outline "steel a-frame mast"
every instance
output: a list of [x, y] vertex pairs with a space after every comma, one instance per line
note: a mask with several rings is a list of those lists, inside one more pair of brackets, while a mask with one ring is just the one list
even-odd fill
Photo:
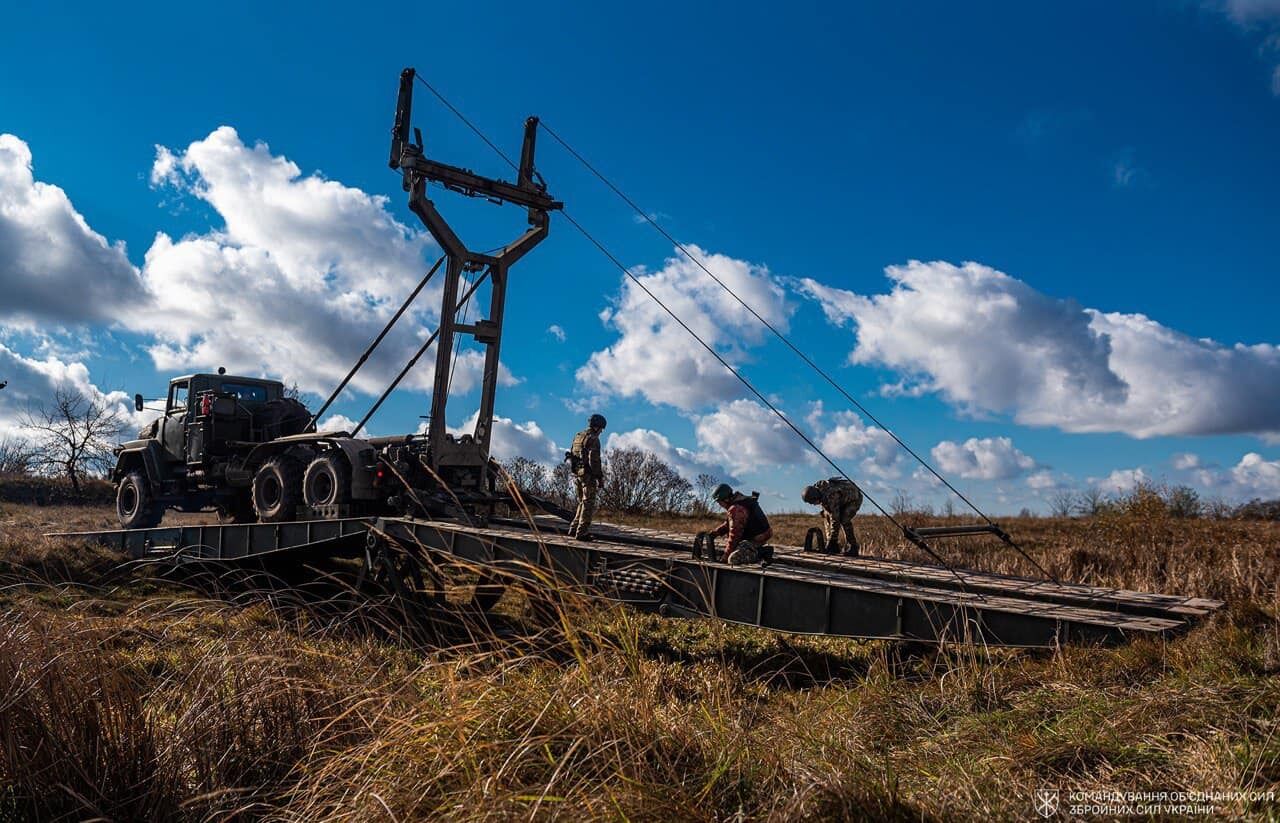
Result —
[[[442, 297], [433, 390], [428, 428], [430, 455], [432, 466], [450, 485], [481, 486], [486, 475], [499, 366], [507, 277], [510, 267], [548, 235], [549, 212], [562, 208], [562, 203], [551, 198], [535, 169], [534, 158], [538, 118], [527, 118], [516, 184], [479, 175], [469, 170], [426, 158], [420, 131], [413, 129], [415, 140], [410, 140], [413, 89], [416, 76], [414, 68], [405, 68], [401, 74], [398, 101], [392, 136], [389, 165], [403, 173], [403, 189], [409, 193], [409, 205], [444, 251], [447, 261]], [[527, 208], [529, 229], [495, 254], [485, 254], [470, 250], [440, 213], [425, 190], [430, 181], [467, 196], [482, 197], [496, 203], [510, 203]], [[469, 334], [486, 348], [478, 418], [473, 436], [454, 439], [447, 433], [446, 416], [455, 335]], [[487, 316], [470, 323], [459, 322], [458, 311], [487, 278], [491, 287]], [[464, 272], [480, 272], [466, 294], [458, 295]]]

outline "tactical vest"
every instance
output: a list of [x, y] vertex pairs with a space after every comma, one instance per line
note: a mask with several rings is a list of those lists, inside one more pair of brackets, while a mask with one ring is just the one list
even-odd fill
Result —
[[597, 437], [592, 429], [588, 428], [578, 433], [575, 437], [568, 453], [572, 470], [578, 472], [589, 468], [588, 442], [593, 436]]
[[771, 528], [769, 521], [759, 504], [757, 499], [751, 496], [739, 495], [735, 503], [743, 505], [747, 510], [747, 518], [743, 528], [743, 537], [753, 538], [765, 532]]

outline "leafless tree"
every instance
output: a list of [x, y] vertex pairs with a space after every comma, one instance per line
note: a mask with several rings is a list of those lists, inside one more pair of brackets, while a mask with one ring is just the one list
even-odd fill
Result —
[[1077, 495], [1072, 489], [1061, 489], [1053, 494], [1048, 501], [1051, 516], [1064, 518], [1071, 516], [1077, 507]]
[[0, 474], [18, 475], [29, 473], [33, 460], [33, 454], [31, 446], [27, 441], [11, 437], [0, 438]]
[[1108, 510], [1110, 502], [1106, 494], [1099, 488], [1095, 486], [1090, 486], [1078, 494], [1076, 502], [1076, 511], [1087, 516], [1095, 516], [1103, 513]]
[[549, 475], [547, 493], [549, 498], [559, 506], [568, 507], [574, 503], [574, 487], [572, 471], [567, 461], [562, 461], [553, 468]]
[[605, 479], [600, 491], [599, 502], [602, 508], [637, 513], [671, 513], [689, 511], [694, 487], [672, 467], [653, 453], [638, 448], [610, 449], [605, 456]]
[[713, 511], [712, 502], [712, 493], [718, 484], [718, 478], [708, 473], [700, 473], [697, 477], [694, 484], [695, 493], [692, 499], [691, 508], [692, 513], [701, 516], [705, 516]]
[[39, 404], [23, 416], [21, 425], [32, 433], [33, 458], [32, 466], [54, 474], [64, 474], [78, 496], [81, 492], [81, 481], [91, 473], [104, 473], [111, 468], [113, 461], [112, 449], [126, 425], [116, 410], [73, 389], [61, 388], [56, 391], [51, 404]]

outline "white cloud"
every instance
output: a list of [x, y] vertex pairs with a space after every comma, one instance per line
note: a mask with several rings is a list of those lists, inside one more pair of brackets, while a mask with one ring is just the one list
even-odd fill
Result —
[[567, 335], [563, 328], [557, 324], [553, 324], [548, 327], [547, 332], [553, 336], [557, 341], [562, 343], [565, 342]]
[[962, 444], [951, 441], [941, 441], [933, 448], [931, 453], [941, 472], [967, 479], [992, 480], [1002, 480], [1017, 477], [1036, 468], [1036, 461], [1016, 448], [1009, 437], [970, 438]]
[[731, 473], [722, 465], [712, 460], [708, 460], [691, 450], [673, 445], [665, 435], [649, 429], [639, 428], [630, 431], [610, 434], [605, 445], [605, 449], [616, 449], [637, 448], [655, 455], [673, 467], [683, 477], [691, 482], [696, 481], [699, 475], [706, 474], [713, 476], [718, 480], [727, 482], [732, 480]]
[[[511, 419], [495, 415], [491, 432], [490, 453], [493, 458], [503, 460], [522, 457], [539, 462], [553, 465], [563, 461], [563, 450], [544, 432], [536, 421], [531, 420], [524, 423], [517, 423]], [[458, 428], [450, 427], [449, 431], [455, 434], [470, 434], [474, 432], [479, 413], [478, 409]]]
[[[322, 420], [318, 421], [316, 430], [320, 432], [335, 432], [344, 431], [350, 433], [358, 425], [358, 421], [352, 419], [342, 414], [330, 414]], [[366, 430], [361, 430], [361, 436], [369, 436], [370, 433]]]
[[1152, 479], [1145, 470], [1140, 468], [1120, 469], [1113, 470], [1106, 478], [1090, 478], [1090, 484], [1095, 486], [1105, 492], [1123, 494], [1131, 491], [1139, 485], [1151, 483]]
[[[901, 477], [903, 461], [905, 454], [888, 433], [879, 427], [867, 425], [858, 415], [848, 411], [832, 414], [834, 425], [820, 436], [818, 443], [822, 450], [835, 460], [858, 460], [854, 480], [860, 480], [865, 478], [894, 479]], [[815, 428], [821, 423], [821, 415], [814, 415], [813, 419]]]
[[712, 413], [696, 418], [695, 435], [700, 448], [700, 458], [705, 461], [720, 463], [736, 474], [754, 472], [766, 467], [794, 464], [804, 460], [808, 456], [807, 448], [791, 429], [767, 408], [751, 400], [739, 399], [725, 404]]
[[1210, 492], [1232, 500], [1246, 500], [1254, 498], [1280, 498], [1280, 460], [1268, 460], [1255, 451], [1243, 455], [1235, 465], [1226, 469], [1213, 464], [1196, 463], [1195, 467], [1188, 467], [1189, 475], [1195, 483]]
[[1034, 491], [1042, 493], [1065, 487], [1067, 483], [1066, 479], [1057, 477], [1051, 470], [1043, 469], [1029, 474], [1026, 479], [1026, 485]]
[[1245, 497], [1280, 497], [1280, 460], [1267, 461], [1257, 453], [1248, 453], [1243, 456], [1237, 465], [1230, 470], [1230, 478], [1237, 488]]
[[[625, 279], [618, 299], [600, 315], [604, 323], [618, 332], [620, 337], [606, 349], [593, 353], [577, 373], [578, 383], [591, 393], [629, 397], [640, 395], [651, 402], [667, 404], [688, 410], [739, 397], [742, 385], [629, 279]], [[763, 342], [763, 327], [692, 261], [682, 255], [669, 258], [660, 271], [635, 270], [640, 281], [731, 363], [742, 363], [748, 348]], [[765, 267], [719, 254], [710, 254], [691, 244], [688, 251], [774, 326], [785, 331], [794, 307], [785, 298], [785, 291]]]
[[135, 412], [130, 396], [123, 391], [104, 391], [92, 382], [88, 368], [81, 362], [67, 362], [53, 355], [42, 359], [23, 355], [0, 343], [0, 379], [7, 381], [7, 385], [0, 393], [0, 438], [9, 435], [21, 436], [21, 419], [42, 404], [49, 403], [58, 389], [68, 389], [78, 392], [89, 399], [114, 409], [125, 426], [124, 436], [128, 440], [139, 429], [157, 415], [154, 411]]
[[967, 413], [1011, 412], [1016, 422], [1077, 432], [1124, 432], [1140, 438], [1162, 435], [1241, 433], [1280, 436], [1280, 347], [1269, 344], [1227, 346], [1211, 340], [1191, 338], [1138, 314], [1104, 313], [1040, 293], [1023, 282], [979, 263], [914, 262], [885, 269], [894, 285], [890, 293], [866, 297], [807, 279], [798, 282], [799, 290], [817, 300], [831, 323], [855, 325], [856, 346], [850, 356], [851, 362], [886, 366], [905, 374], [910, 385], [938, 393]]
[[110, 322], [119, 308], [131, 302], [142, 302], [145, 297], [136, 269], [130, 264], [122, 244], [111, 245], [90, 227], [61, 188], [34, 180], [31, 150], [25, 142], [11, 134], [0, 134], [0, 318], [16, 325], [32, 325], [40, 321], [75, 324], [93, 321]]
[[[224, 126], [178, 153], [159, 146], [151, 180], [207, 202], [223, 221], [223, 228], [176, 241], [161, 233], [146, 254], [143, 277], [152, 305], [128, 314], [128, 326], [157, 338], [149, 353], [160, 371], [226, 366], [232, 371], [277, 375], [310, 391], [325, 392], [334, 385], [425, 272], [423, 253], [430, 243], [427, 234], [399, 224], [386, 209], [386, 200], [314, 174], [304, 176], [292, 161], [272, 154], [266, 145], [245, 146], [234, 129]], [[383, 388], [418, 345], [433, 314], [436, 290], [427, 290], [403, 318], [351, 386], [370, 394]], [[433, 358], [428, 352], [405, 386], [424, 390], [430, 386]], [[476, 363], [465, 362], [454, 387], [463, 392], [475, 384]]]
[[1171, 464], [1175, 470], [1183, 471], [1195, 469], [1201, 467], [1201, 460], [1199, 456], [1193, 453], [1181, 453], [1173, 455], [1171, 459]]

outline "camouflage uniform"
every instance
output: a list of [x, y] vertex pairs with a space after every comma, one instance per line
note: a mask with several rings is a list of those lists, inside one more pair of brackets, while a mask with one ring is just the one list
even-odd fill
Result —
[[863, 503], [863, 494], [855, 484], [842, 477], [834, 477], [813, 484], [821, 496], [820, 502], [826, 551], [836, 551], [839, 547], [839, 537], [842, 530], [847, 541], [847, 553], [856, 555], [860, 548], [853, 529], [852, 521]]
[[570, 525], [569, 536], [576, 537], [582, 535], [589, 535], [596, 506], [596, 496], [599, 484], [603, 477], [599, 440], [600, 430], [589, 427], [576, 434], [569, 452], [576, 458], [575, 487], [578, 500], [578, 505], [575, 516]]

